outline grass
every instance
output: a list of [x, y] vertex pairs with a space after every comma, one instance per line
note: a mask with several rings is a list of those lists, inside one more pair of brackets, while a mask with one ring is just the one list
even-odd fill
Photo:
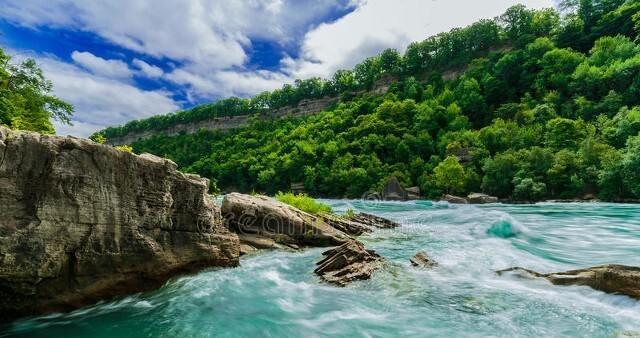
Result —
[[316, 215], [324, 214], [328, 213], [332, 213], [332, 209], [329, 205], [319, 202], [305, 194], [300, 194], [286, 193], [278, 192], [275, 197], [279, 201], [284, 203], [295, 207], [303, 211]]

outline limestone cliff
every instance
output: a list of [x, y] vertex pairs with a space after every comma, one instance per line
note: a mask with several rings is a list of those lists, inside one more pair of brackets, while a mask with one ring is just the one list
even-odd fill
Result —
[[192, 175], [180, 173], [173, 162], [150, 155], [137, 156], [83, 139], [16, 132], [0, 127], [0, 320], [21, 315], [71, 309], [114, 296], [157, 287], [176, 274], [210, 266], [234, 266], [238, 264], [239, 239], [223, 226], [219, 210], [207, 195], [208, 180]]

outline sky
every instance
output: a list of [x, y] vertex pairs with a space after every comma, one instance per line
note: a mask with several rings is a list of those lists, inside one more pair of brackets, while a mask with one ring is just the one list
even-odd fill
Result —
[[338, 69], [350, 68], [367, 57], [375, 55], [387, 48], [395, 48], [403, 52], [410, 42], [422, 40], [434, 34], [470, 24], [480, 19], [497, 17], [512, 5], [521, 3], [531, 8], [553, 7], [553, 0], [232, 0], [3, 0], [0, 9], [0, 46], [17, 60], [29, 57], [35, 59], [53, 83], [55, 95], [74, 105], [75, 109], [72, 126], [55, 123], [58, 134], [85, 137], [105, 127], [123, 124], [128, 121], [171, 112], [231, 96], [248, 97], [263, 91], [275, 89], [298, 78], [321, 77], [328, 78]]

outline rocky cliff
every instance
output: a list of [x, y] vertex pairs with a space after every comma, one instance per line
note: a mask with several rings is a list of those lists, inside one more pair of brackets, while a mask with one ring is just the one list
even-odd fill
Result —
[[176, 273], [193, 271], [206, 266], [234, 266], [238, 264], [239, 244], [238, 237], [223, 227], [220, 212], [207, 195], [207, 179], [178, 172], [173, 162], [150, 155], [139, 156], [81, 139], [15, 132], [0, 126], [0, 320], [27, 314], [66, 310], [118, 295], [145, 290], [159, 286]]
[[[133, 132], [121, 137], [111, 138], [107, 139], [107, 143], [112, 145], [131, 144], [139, 140], [147, 139], [157, 134], [163, 134], [169, 136], [176, 136], [182, 134], [192, 134], [202, 130], [208, 130], [213, 131], [217, 130], [224, 131], [239, 128], [248, 124], [251, 115], [240, 115], [236, 116], [217, 117], [183, 124], [177, 124], [164, 130], [148, 130], [140, 132]], [[271, 120], [292, 117], [294, 118], [317, 114], [338, 101], [337, 97], [325, 97], [320, 99], [310, 100], [303, 100], [295, 106], [288, 106], [268, 111], [258, 116], [261, 120]]]

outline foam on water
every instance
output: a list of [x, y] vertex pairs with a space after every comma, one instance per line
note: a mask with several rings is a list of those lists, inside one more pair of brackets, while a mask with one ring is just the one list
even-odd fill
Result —
[[[99, 304], [72, 312], [20, 320], [0, 329], [0, 336], [23, 337], [234, 337], [242, 336], [303, 337], [343, 336], [372, 337], [422, 337], [426, 336], [505, 337], [611, 337], [626, 331], [640, 331], [640, 302], [623, 296], [610, 295], [584, 287], [553, 286], [545, 281], [498, 275], [493, 271], [519, 265], [541, 272], [561, 271], [607, 263], [615, 263], [640, 266], [640, 209], [635, 205], [589, 204], [487, 205], [483, 206], [453, 205], [425, 201], [384, 203], [367, 201], [327, 200], [339, 212], [352, 208], [391, 218], [403, 224], [402, 229], [378, 230], [360, 239], [384, 257], [388, 264], [370, 280], [339, 288], [321, 283], [313, 273], [314, 262], [321, 257], [322, 248], [300, 252], [269, 252], [243, 257], [241, 268], [215, 269], [173, 280], [159, 290]], [[430, 271], [410, 266], [408, 259], [419, 250], [425, 250], [440, 265]]]

